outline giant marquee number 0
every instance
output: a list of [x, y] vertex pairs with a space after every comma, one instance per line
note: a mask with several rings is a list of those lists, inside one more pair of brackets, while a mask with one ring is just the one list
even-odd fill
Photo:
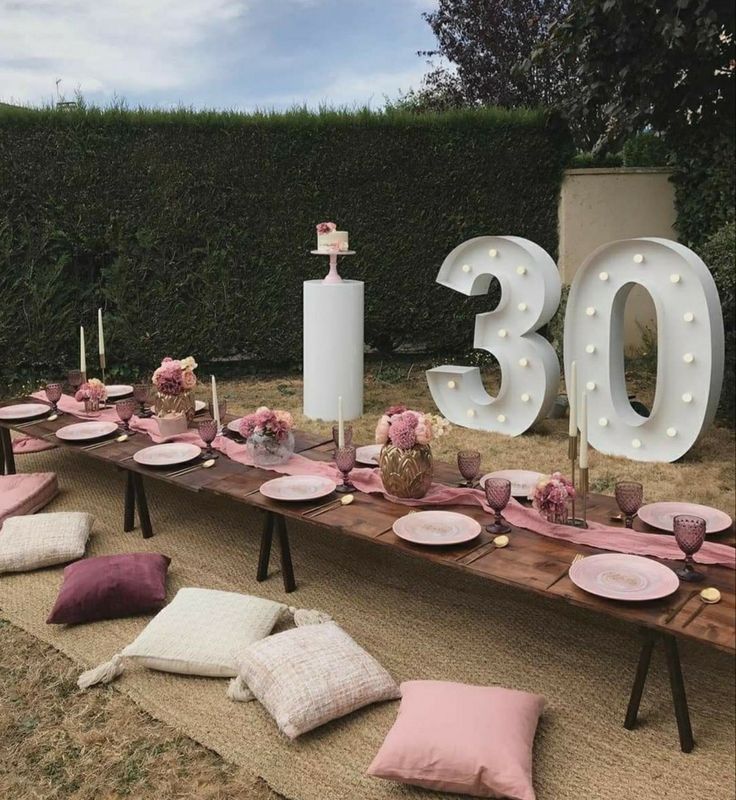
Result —
[[[688, 451], [714, 418], [722, 384], [724, 353], [723, 323], [718, 293], [712, 277], [702, 260], [685, 246], [665, 239], [646, 238], [614, 242], [597, 249], [580, 268], [571, 286], [565, 317], [565, 367], [568, 378], [571, 362], [578, 362], [578, 386], [588, 394], [588, 427], [590, 443], [599, 451], [642, 461], [674, 461]], [[559, 364], [553, 348], [535, 331], [551, 319], [560, 303], [559, 271], [550, 256], [534, 243], [516, 236], [481, 236], [456, 247], [443, 262], [436, 281], [466, 295], [486, 294], [493, 276], [501, 283], [501, 299], [496, 310], [476, 316], [474, 346], [494, 354], [503, 370], [500, 391], [494, 398], [485, 391], [478, 368], [445, 365], [427, 371], [428, 386], [440, 411], [456, 425], [518, 436], [547, 414], [558, 392]], [[623, 335], [626, 298], [636, 283], [644, 287], [654, 300], [657, 316], [658, 344], [657, 390], [650, 417], [640, 416], [628, 402], [624, 370]]]

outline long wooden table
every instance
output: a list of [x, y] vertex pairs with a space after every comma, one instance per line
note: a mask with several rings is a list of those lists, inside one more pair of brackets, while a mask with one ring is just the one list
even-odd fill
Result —
[[[4, 472], [16, 471], [9, 429], [48, 439], [58, 445], [124, 470], [127, 475], [123, 529], [132, 531], [136, 506], [144, 537], [154, 535], [145, 493], [144, 479], [159, 480], [193, 493], [215, 494], [265, 512], [256, 578], [261, 581], [267, 578], [274, 535], [279, 539], [282, 576], [287, 593], [296, 589], [286, 520], [301, 520], [312, 525], [388, 547], [401, 554], [425, 560], [634, 624], [642, 629], [643, 643], [624, 723], [627, 728], [634, 727], [655, 641], [661, 640], [665, 650], [682, 751], [689, 752], [694, 746], [677, 644], [679, 637], [732, 653], [736, 652], [736, 576], [733, 570], [718, 566], [697, 566], [707, 576], [704, 584], [682, 584], [675, 594], [657, 601], [630, 604], [603, 599], [583, 592], [571, 582], [567, 573], [574, 555], [601, 552], [593, 548], [571, 544], [513, 527], [510, 547], [497, 549], [485, 529], [475, 541], [461, 546], [434, 548], [416, 546], [399, 539], [392, 531], [393, 522], [413, 509], [387, 501], [383, 496], [357, 493], [351, 506], [339, 506], [311, 518], [307, 515], [318, 503], [277, 503], [259, 493], [262, 483], [274, 477], [274, 472], [244, 466], [221, 455], [215, 467], [177, 476], [138, 465], [131, 457], [136, 451], [151, 444], [149, 437], [141, 434], [91, 450], [61, 442], [53, 436], [55, 430], [74, 419], [62, 414], [55, 422], [44, 419], [29, 425], [0, 422]], [[333, 447], [329, 438], [297, 432], [295, 451], [315, 460], [330, 461]], [[616, 507], [612, 497], [592, 494], [587, 505], [590, 519], [608, 523]], [[723, 593], [720, 604], [699, 606], [697, 591], [704, 585], [715, 586]], [[454, 467], [444, 463], [435, 463], [435, 481], [455, 485], [459, 477]], [[462, 506], [456, 509], [486, 525], [489, 516], [479, 507]], [[717, 539], [734, 544], [733, 528]], [[634, 526], [645, 533], [647, 529], [638, 519]]]

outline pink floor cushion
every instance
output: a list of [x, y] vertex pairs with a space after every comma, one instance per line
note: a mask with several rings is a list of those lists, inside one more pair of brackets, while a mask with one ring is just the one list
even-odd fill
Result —
[[58, 492], [58, 485], [56, 473], [26, 473], [14, 475], [0, 475], [0, 527], [7, 517], [34, 513], [42, 508], [55, 497]]
[[497, 687], [485, 687], [442, 681], [409, 681], [401, 684], [402, 698], [398, 716], [368, 771], [369, 775], [441, 791], [461, 793], [478, 797], [508, 798], [512, 800], [535, 800], [532, 779], [532, 748], [538, 720], [545, 704], [543, 696]]
[[50, 449], [55, 449], [56, 445], [51, 442], [35, 437], [27, 435], [15, 437], [12, 441], [12, 450], [15, 455], [40, 452]]
[[156, 553], [129, 553], [84, 559], [71, 564], [64, 569], [63, 584], [47, 622], [53, 624], [76, 624], [97, 620], [118, 618], [159, 611], [164, 606], [166, 599], [166, 579], [170, 558]]

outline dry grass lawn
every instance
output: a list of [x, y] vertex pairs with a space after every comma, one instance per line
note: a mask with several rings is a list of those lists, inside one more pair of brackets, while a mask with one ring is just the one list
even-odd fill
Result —
[[[73, 798], [77, 800], [131, 797], [137, 800], [187, 798], [202, 800], [233, 799], [264, 800], [277, 797], [262, 781], [225, 762], [220, 757], [145, 714], [131, 700], [110, 689], [79, 695], [74, 688], [79, 668], [61, 654], [0, 619], [0, 797], [18, 800]], [[734, 514], [734, 430], [714, 427], [687, 457], [674, 464], [639, 464], [594, 453], [590, 462], [594, 489], [610, 493], [616, 479], [627, 477], [643, 481], [648, 500], [678, 499], [707, 503]], [[535, 432], [514, 439], [456, 428], [433, 448], [437, 457], [453, 461], [457, 450], [469, 447], [483, 452], [483, 469], [526, 468], [547, 471], [566, 468], [566, 421], [546, 421]], [[424, 378], [424, 365], [392, 364], [370, 368], [366, 376], [365, 416], [353, 425], [357, 443], [370, 443], [377, 416], [390, 403], [404, 402], [418, 409], [434, 409]], [[291, 410], [301, 428], [323, 432], [329, 426], [305, 420], [301, 414], [301, 378], [291, 376], [224, 381], [219, 388], [233, 412], [247, 411], [263, 404]], [[639, 398], [651, 402], [651, 387], [644, 384], [636, 387]], [[492, 391], [498, 376], [489, 375], [488, 385]]]

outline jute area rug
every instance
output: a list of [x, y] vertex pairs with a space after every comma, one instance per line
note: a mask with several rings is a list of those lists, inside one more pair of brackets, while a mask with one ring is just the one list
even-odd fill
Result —
[[[638, 730], [626, 732], [622, 723], [639, 649], [638, 634], [634, 629], [555, 603], [426, 564], [302, 524], [291, 526], [291, 543], [299, 589], [287, 599], [288, 604], [327, 610], [358, 642], [381, 661], [397, 679], [440, 679], [506, 686], [545, 694], [548, 700], [535, 743], [535, 783], [539, 800], [620, 800], [624, 798], [703, 798], [729, 800], [734, 797], [734, 661], [729, 655], [686, 644], [680, 647], [697, 746], [692, 754], [680, 753], [664, 661], [658, 652], [646, 687]], [[225, 697], [227, 681], [175, 676], [130, 667], [114, 685], [148, 712], [262, 778], [276, 791], [295, 800], [339, 800], [437, 797], [434, 793], [368, 778], [363, 775], [395, 718], [398, 702], [370, 707], [289, 743], [258, 703], [236, 704]], [[86, 510], [96, 517], [89, 555], [154, 550], [171, 556], [169, 596], [182, 586], [211, 587], [286, 600], [278, 572], [261, 585], [255, 579], [261, 517], [244, 507], [149, 483], [148, 495], [156, 536], [144, 542], [139, 532], [122, 533], [123, 474], [59, 450], [18, 458], [22, 470], [57, 470], [63, 492], [47, 510]], [[6, 617], [87, 668], [108, 659], [136, 637], [148, 620], [139, 618], [64, 628], [44, 624], [60, 584], [62, 568], [0, 578], [0, 607]]]

